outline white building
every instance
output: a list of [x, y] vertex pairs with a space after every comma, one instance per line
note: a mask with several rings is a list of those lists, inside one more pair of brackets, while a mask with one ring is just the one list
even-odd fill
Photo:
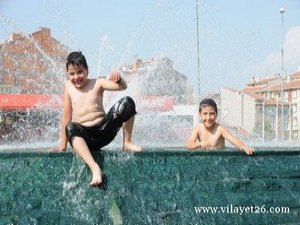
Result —
[[[297, 140], [300, 136], [300, 126], [299, 122], [300, 116], [300, 72], [297, 72], [282, 80], [282, 78], [277, 74], [271, 77], [267, 77], [260, 79], [253, 79], [243, 90], [239, 91], [228, 88], [221, 88], [221, 105], [223, 117], [223, 123], [230, 127], [230, 126], [244, 129], [253, 136], [259, 136], [263, 138], [281, 140], [281, 132], [283, 135], [285, 140]], [[283, 101], [282, 103], [281, 92], [283, 89]], [[283, 116], [281, 108], [283, 104]]]

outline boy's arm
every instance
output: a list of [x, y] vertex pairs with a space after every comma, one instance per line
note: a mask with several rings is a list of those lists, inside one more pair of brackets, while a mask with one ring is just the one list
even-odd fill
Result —
[[66, 83], [65, 87], [63, 103], [63, 110], [61, 118], [61, 142], [59, 147], [51, 150], [55, 152], [57, 151], [59, 152], [61, 151], [65, 151], [67, 147], [67, 136], [65, 130], [66, 125], [72, 120], [72, 109], [70, 96], [68, 94], [67, 89], [67, 85]]
[[240, 150], [244, 151], [247, 155], [249, 155], [253, 154], [254, 150], [254, 149], [245, 145], [244, 142], [238, 139], [230, 133], [230, 131], [223, 127], [221, 128], [222, 130], [222, 136], [236, 147]]
[[193, 128], [192, 133], [187, 142], [187, 146], [186, 144], [187, 149], [192, 150], [199, 148], [203, 148], [208, 149], [210, 146], [209, 142], [200, 142], [198, 141], [199, 133], [199, 128], [197, 127], [195, 128]]
[[121, 74], [117, 71], [113, 71], [108, 77], [107, 79], [100, 78], [99, 81], [100, 85], [102, 90], [116, 90], [114, 91], [120, 90], [124, 90], [127, 88], [127, 84], [125, 80], [121, 77]]

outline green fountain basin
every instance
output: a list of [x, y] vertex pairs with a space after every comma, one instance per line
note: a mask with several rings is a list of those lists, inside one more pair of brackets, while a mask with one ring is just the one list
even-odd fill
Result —
[[[91, 175], [87, 167], [69, 151], [65, 153], [48, 153], [44, 151], [24, 152], [8, 151], [0, 153], [0, 224], [51, 224], [56, 225], [85, 224], [110, 225], [125, 224], [132, 225], [155, 224], [269, 224], [298, 224], [300, 220], [300, 150], [283, 149], [258, 149], [254, 156], [249, 157], [235, 150], [217, 151], [210, 152], [204, 151], [189, 152], [184, 149], [153, 149], [142, 153], [130, 154], [119, 151], [109, 151], [95, 152], [94, 156], [108, 177], [103, 188], [93, 188], [89, 187]], [[219, 207], [217, 212], [196, 212], [195, 207]], [[235, 207], [248, 207], [251, 211], [245, 212], [237, 211]], [[270, 213], [271, 207], [281, 207], [279, 213]]]

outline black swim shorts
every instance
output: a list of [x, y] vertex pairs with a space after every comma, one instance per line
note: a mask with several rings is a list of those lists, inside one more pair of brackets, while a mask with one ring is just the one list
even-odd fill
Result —
[[90, 150], [97, 150], [107, 145], [114, 139], [121, 127], [123, 123], [129, 119], [136, 114], [135, 104], [132, 98], [127, 96], [122, 98], [116, 103], [113, 105], [100, 124], [91, 127], [87, 127], [80, 124], [76, 122], [71, 122], [67, 124], [66, 128], [66, 132], [68, 140], [72, 146], [71, 139], [72, 137], [77, 136], [82, 137], [86, 142]]

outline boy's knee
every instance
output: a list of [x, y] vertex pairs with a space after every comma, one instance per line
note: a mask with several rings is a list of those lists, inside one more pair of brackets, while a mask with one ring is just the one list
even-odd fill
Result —
[[127, 105], [133, 109], [135, 110], [135, 103], [133, 99], [131, 97], [127, 96], [120, 99], [120, 104], [123, 105]]
[[119, 116], [121, 120], [121, 122], [125, 122], [126, 121], [136, 114], [136, 108], [134, 100], [130, 97], [128, 96], [121, 98], [115, 112], [118, 118]]
[[65, 130], [66, 133], [67, 139], [70, 143], [73, 148], [73, 142], [75, 137], [79, 137], [84, 139], [84, 131], [81, 125], [75, 122], [70, 122], [66, 125]]
[[126, 96], [125, 99], [127, 102], [135, 108], [135, 103], [133, 99], [129, 96]]
[[80, 136], [81, 132], [82, 134], [82, 129], [78, 124], [73, 122], [69, 122], [66, 126], [65, 130], [67, 137], [68, 141], [72, 140], [71, 139], [71, 137], [76, 136]]
[[65, 128], [67, 136], [69, 137], [73, 130], [74, 131], [76, 129], [74, 123], [70, 122], [66, 125], [66, 128]]

